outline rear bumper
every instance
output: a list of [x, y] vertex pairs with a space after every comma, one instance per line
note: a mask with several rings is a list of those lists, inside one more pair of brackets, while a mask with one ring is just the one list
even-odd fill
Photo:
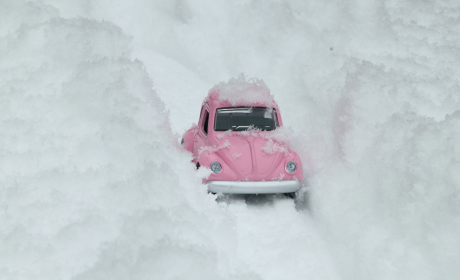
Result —
[[302, 185], [301, 181], [293, 180], [286, 181], [207, 181], [209, 191], [215, 193], [222, 193], [245, 194], [259, 194], [282, 193], [287, 193], [294, 192], [300, 189]]

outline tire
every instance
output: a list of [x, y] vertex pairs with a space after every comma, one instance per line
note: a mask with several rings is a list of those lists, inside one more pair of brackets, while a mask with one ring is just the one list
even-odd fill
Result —
[[295, 199], [296, 195], [296, 192], [293, 192], [289, 193], [284, 193], [283, 195], [289, 198], [294, 199]]

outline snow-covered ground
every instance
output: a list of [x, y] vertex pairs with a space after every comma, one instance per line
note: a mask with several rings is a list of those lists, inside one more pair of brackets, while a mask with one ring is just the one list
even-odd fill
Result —
[[[442, 279], [457, 279], [460, 271], [460, 67], [460, 3], [454, 0], [432, 1], [262, 1], [236, 0], [114, 1], [0, 0], [0, 279]], [[291, 143], [303, 160], [309, 199], [293, 201], [281, 196], [247, 196], [217, 197], [208, 194], [187, 153], [180, 148], [176, 140], [198, 117], [200, 104], [211, 87], [241, 73], [264, 80], [279, 104], [284, 123], [294, 132]]]

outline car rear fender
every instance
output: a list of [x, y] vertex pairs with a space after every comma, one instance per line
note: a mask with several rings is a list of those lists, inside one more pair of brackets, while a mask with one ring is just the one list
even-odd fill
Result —
[[197, 127], [195, 124], [194, 126], [185, 132], [182, 138], [182, 144], [186, 150], [192, 153], [193, 153], [194, 137]]

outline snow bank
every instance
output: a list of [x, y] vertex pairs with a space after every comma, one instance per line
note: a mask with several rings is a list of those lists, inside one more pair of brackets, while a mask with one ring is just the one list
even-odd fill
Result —
[[[338, 270], [344, 279], [455, 279], [459, 272], [453, 261], [459, 258], [458, 221], [458, 178], [452, 173], [457, 165], [457, 135], [454, 130], [459, 102], [459, 21], [459, 1], [418, 2], [384, 1], [345, 1], [309, 2], [292, 0], [252, 2], [243, 1], [183, 2], [148, 4], [144, 3], [130, 8], [131, 13], [118, 13], [114, 10], [92, 9], [95, 16], [108, 17], [134, 32], [144, 33], [142, 26], [150, 26], [147, 32], [153, 36], [136, 36], [138, 45], [149, 45], [153, 50], [179, 62], [196, 75], [212, 84], [242, 72], [252, 77], [261, 77], [269, 86], [282, 112], [284, 125], [292, 127], [296, 135], [291, 143], [302, 159], [309, 187], [314, 192], [311, 198], [312, 218], [327, 240]], [[135, 26], [127, 19], [134, 14], [142, 19]], [[149, 12], [156, 15], [143, 16], [139, 10], [149, 4]], [[182, 113], [188, 108], [184, 106], [176, 109]], [[204, 96], [196, 95], [201, 101]]]
[[[150, 275], [154, 278], [183, 277], [186, 270], [188, 276], [198, 278], [206, 270], [210, 279], [219, 277], [212, 266], [208, 268], [202, 264], [213, 264], [216, 253], [212, 247], [206, 250], [207, 238], [199, 237], [205, 226], [189, 225], [185, 231], [174, 225], [187, 224], [196, 213], [192, 200], [205, 205], [208, 200], [213, 208], [215, 203], [194, 175], [193, 166], [177, 162], [190, 163], [190, 156], [181, 152], [174, 144], [164, 106], [152, 90], [152, 83], [141, 62], [130, 60], [130, 38], [113, 24], [80, 18], [74, 19], [54, 18], [55, 14], [50, 12], [50, 18], [42, 14], [43, 22], [25, 25], [3, 37], [0, 55], [0, 105], [0, 171], [1, 214], [0, 239], [0, 279], [139, 279]], [[178, 264], [196, 269], [173, 269], [167, 258], [176, 259]], [[15, 8], [25, 10], [36, 7], [28, 2]], [[208, 224], [206, 215], [199, 219]], [[185, 182], [189, 188], [180, 188]]]
[[[329, 279], [325, 272], [337, 269], [342, 279], [456, 279], [459, 274], [459, 188], [458, 166], [459, 52], [459, 1], [450, 0], [433, 2], [381, 1], [225, 1], [65, 1], [45, 0], [50, 6], [18, 1], [2, 2], [0, 11], [1, 49], [1, 144], [2, 162], [1, 176], [2, 210], [1, 240], [2, 278], [68, 278], [79, 275], [83, 278], [174, 278], [218, 279], [233, 278], [260, 279]], [[143, 150], [109, 161], [98, 155], [93, 135], [109, 124], [129, 129], [120, 114], [111, 107], [112, 118], [91, 107], [89, 91], [94, 88], [109, 92], [123, 86], [114, 72], [128, 69], [141, 75], [140, 64], [129, 59], [131, 49], [144, 51], [143, 61], [170, 75], [170, 84], [180, 85], [177, 91], [162, 87], [175, 128], [184, 128], [183, 120], [197, 121], [200, 103], [206, 95], [204, 84], [210, 85], [241, 73], [264, 79], [281, 108], [284, 125], [292, 127], [296, 135], [290, 143], [301, 156], [311, 194], [311, 213], [295, 212], [290, 201], [238, 197], [209, 204], [197, 177], [181, 164], [191, 159], [180, 154], [167, 158], [163, 151], [169, 147], [169, 140], [159, 140], [159, 149]], [[74, 66], [60, 63], [77, 54], [68, 52], [56, 57], [54, 46], [43, 41], [59, 42], [49, 31], [25, 37], [37, 25], [60, 15], [70, 21], [54, 20], [59, 25], [66, 23], [78, 26], [75, 15], [93, 19], [74, 29], [92, 33], [108, 20], [132, 36], [116, 35], [120, 30], [112, 25], [106, 31], [110, 42], [98, 54], [95, 37], [72, 44], [80, 51]], [[143, 159], [160, 162], [146, 174], [159, 179], [131, 179], [155, 187], [155, 195], [137, 195], [155, 202], [148, 205], [157, 210], [133, 210], [123, 206], [118, 213], [104, 205], [126, 200], [139, 193], [136, 188], [113, 193], [104, 187], [121, 173], [125, 178], [138, 178], [132, 166], [143, 166]], [[93, 175], [71, 180], [80, 173], [59, 170], [83, 169], [89, 164], [76, 164], [52, 158], [70, 153], [60, 138], [68, 134], [76, 137], [64, 138], [86, 157], [93, 156]], [[81, 99], [46, 99], [35, 91], [60, 94], [64, 85], [80, 76]], [[97, 60], [106, 74], [90, 72], [103, 77], [102, 84], [84, 79], [86, 69], [96, 67], [85, 57], [86, 45], [95, 56], [107, 56], [116, 62]], [[113, 131], [105, 138], [122, 154], [123, 141], [131, 141], [135, 147], [143, 137]], [[50, 129], [59, 108], [62, 114], [78, 113], [73, 122], [56, 130]], [[55, 233], [32, 232], [33, 222], [48, 221]], [[96, 186], [89, 193], [68, 185], [86, 181]], [[88, 133], [83, 137], [66, 131], [83, 123]], [[27, 174], [37, 166], [55, 166], [56, 177], [49, 171]], [[115, 166], [116, 172], [96, 168], [99, 162]], [[128, 111], [144, 105], [126, 101]], [[174, 192], [170, 201], [161, 200], [167, 190]], [[34, 142], [33, 131], [48, 133]], [[18, 85], [26, 86], [28, 95], [15, 90]], [[334, 257], [334, 266], [328, 265], [328, 250]], [[133, 198], [138, 209], [148, 204]], [[153, 130], [149, 141], [161, 136]], [[144, 153], [153, 153], [154, 157], [143, 158]], [[30, 182], [45, 182], [41, 188]], [[116, 57], [117, 49], [127, 52]], [[129, 90], [128, 96], [141, 92]], [[45, 129], [29, 130], [35, 125]], [[11, 117], [19, 109], [18, 119]], [[47, 197], [57, 204], [46, 203]], [[53, 183], [54, 178], [65, 178]]]
[[[296, 212], [292, 200], [286, 199], [237, 197], [229, 202], [215, 202], [216, 197], [208, 194], [193, 166], [190, 155], [181, 149], [172, 135], [164, 106], [152, 89], [152, 82], [140, 61], [131, 59], [132, 40], [120, 28], [109, 22], [82, 18], [60, 18], [54, 7], [19, 0], [11, 7], [0, 9], [2, 15], [12, 12], [19, 17], [7, 17], [10, 22], [2, 31], [0, 41], [0, 192], [0, 278], [5, 279], [271, 279], [304, 277], [314, 274], [314, 279], [323, 279], [332, 273], [327, 269], [319, 271], [328, 255], [322, 251], [321, 239], [312, 228], [312, 223], [303, 221], [303, 215]], [[290, 229], [291, 221], [285, 218], [286, 214], [300, 221], [295, 229]], [[280, 247], [285, 249], [282, 254], [296, 256], [279, 261]], [[30, 14], [36, 14], [35, 21], [29, 21]]]
[[[313, 191], [313, 210], [318, 222], [323, 228], [332, 249], [342, 262], [340, 266], [344, 276], [351, 279], [360, 274], [363, 279], [377, 276], [381, 279], [431, 279], [435, 278], [454, 279], [460, 271], [452, 259], [460, 247], [460, 241], [456, 236], [460, 229], [459, 178], [456, 171], [459, 167], [459, 149], [460, 135], [457, 128], [460, 120], [459, 109], [452, 112], [448, 108], [455, 102], [454, 107], [460, 108], [457, 98], [443, 91], [444, 84], [448, 79], [430, 84], [431, 97], [421, 97], [425, 89], [417, 90], [411, 89], [413, 84], [423, 84], [427, 79], [367, 62], [352, 63], [353, 67], [348, 73], [344, 89], [335, 109], [334, 124], [335, 139], [337, 146], [337, 159], [329, 161], [328, 165], [316, 170], [310, 180]], [[434, 118], [441, 109], [446, 114], [438, 120]], [[437, 102], [447, 105], [438, 108]]]

